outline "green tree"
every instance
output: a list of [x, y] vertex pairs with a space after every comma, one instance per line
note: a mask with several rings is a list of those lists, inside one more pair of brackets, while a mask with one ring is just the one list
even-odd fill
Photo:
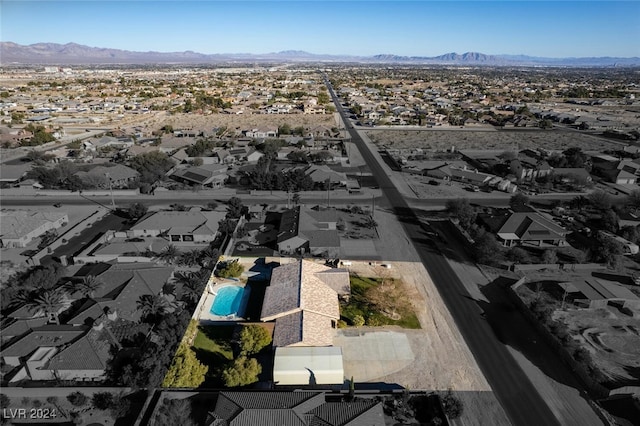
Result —
[[74, 406], [76, 407], [80, 407], [86, 405], [89, 400], [89, 398], [84, 394], [81, 392], [77, 391], [72, 393], [67, 396], [67, 400]]
[[148, 212], [148, 208], [143, 204], [139, 203], [134, 203], [129, 206], [129, 207], [127, 211], [128, 217], [135, 220], [139, 219], [144, 216]]
[[352, 324], [357, 327], [359, 327], [364, 326], [365, 322], [365, 320], [363, 316], [358, 314], [359, 315], [355, 315], [352, 319]]
[[457, 419], [462, 415], [464, 408], [463, 402], [453, 394], [453, 393], [450, 389], [442, 398], [442, 402], [445, 413], [449, 419]]
[[457, 218], [461, 227], [468, 230], [471, 226], [475, 222], [477, 214], [474, 208], [470, 204], [468, 199], [464, 198], [459, 198], [446, 201], [446, 207], [447, 211], [452, 218]]
[[222, 375], [224, 383], [226, 387], [235, 387], [248, 385], [258, 381], [258, 376], [262, 371], [262, 367], [255, 358], [249, 358], [242, 356], [236, 358], [230, 366], [223, 371]]
[[528, 205], [530, 202], [530, 198], [525, 195], [524, 194], [519, 192], [510, 197], [509, 204], [512, 208], [516, 208], [524, 205]]
[[507, 255], [508, 259], [512, 261], [517, 264], [526, 264], [531, 263], [531, 257], [527, 251], [519, 247], [512, 247], [509, 251]]
[[241, 199], [237, 197], [233, 197], [228, 200], [227, 207], [227, 217], [234, 219], [240, 218], [244, 212], [246, 208], [243, 204]]
[[278, 127], [278, 135], [290, 135], [291, 133], [291, 129], [290, 125], [285, 123], [285, 124], [282, 125]]
[[98, 392], [93, 395], [91, 402], [94, 407], [100, 410], [105, 410], [110, 409], [114, 402], [114, 395], [110, 392]]
[[131, 159], [129, 165], [141, 174], [140, 180], [145, 183], [152, 183], [162, 179], [165, 175], [175, 164], [173, 160], [166, 154], [160, 151], [154, 151], [146, 153], [140, 154]]
[[172, 399], [164, 398], [159, 406], [152, 423], [155, 426], [173, 426], [177, 425], [184, 426], [196, 426], [197, 424], [192, 418], [192, 409], [189, 399]]
[[246, 355], [252, 355], [257, 353], [270, 344], [272, 340], [271, 334], [267, 330], [267, 329], [259, 325], [249, 325], [243, 327], [240, 333], [240, 339], [239, 343], [241, 354]]
[[295, 192], [292, 197], [292, 201], [295, 205], [299, 205], [301, 200], [300, 194], [297, 192]]
[[597, 190], [592, 192], [588, 195], [588, 199], [592, 206], [597, 209], [603, 211], [611, 209], [612, 205], [612, 200], [610, 195], [605, 192], [601, 190]]
[[496, 239], [494, 235], [487, 232], [482, 231], [475, 237], [475, 241], [473, 245], [473, 252], [477, 262], [488, 264], [490, 265], [495, 264], [502, 260], [504, 248]]
[[208, 371], [209, 367], [199, 362], [194, 351], [185, 344], [181, 344], [165, 377], [162, 383], [162, 387], [176, 387], [195, 388], [199, 386], [205, 381], [205, 377]]

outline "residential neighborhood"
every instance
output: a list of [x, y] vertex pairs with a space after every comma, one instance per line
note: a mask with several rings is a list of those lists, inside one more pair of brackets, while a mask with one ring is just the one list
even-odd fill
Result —
[[0, 250], [1, 259], [0, 376], [2, 407], [56, 410], [59, 424], [196, 425], [596, 424], [636, 424], [640, 386], [640, 148], [640, 93], [634, 68], [529, 67], [473, 66], [390, 65], [351, 62], [285, 63], [239, 61], [223, 65], [4, 65], [0, 83]]

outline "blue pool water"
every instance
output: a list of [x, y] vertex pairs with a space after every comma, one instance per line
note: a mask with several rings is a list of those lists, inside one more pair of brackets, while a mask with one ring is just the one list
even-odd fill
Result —
[[210, 313], [220, 316], [225, 316], [233, 314], [238, 314], [245, 290], [243, 287], [233, 286], [234, 285], [220, 288], [217, 293], [210, 309]]

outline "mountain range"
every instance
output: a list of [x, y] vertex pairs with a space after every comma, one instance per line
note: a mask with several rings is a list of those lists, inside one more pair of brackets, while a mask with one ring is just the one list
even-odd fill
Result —
[[590, 57], [550, 58], [521, 55], [490, 55], [474, 52], [468, 52], [463, 54], [449, 53], [434, 57], [412, 56], [402, 56], [391, 54], [382, 54], [371, 56], [360, 56], [317, 54], [295, 50], [291, 50], [262, 54], [239, 53], [221, 54], [205, 54], [191, 51], [175, 52], [140, 52], [116, 49], [92, 47], [74, 43], [61, 44], [53, 43], [40, 43], [28, 45], [22, 45], [11, 42], [0, 42], [0, 65], [27, 64], [77, 65], [82, 64], [191, 64], [265, 62], [348, 62], [392, 64], [464, 65], [485, 66], [530, 66], [591, 67], [640, 66], [640, 58], [636, 57], [627, 58], [615, 57]]

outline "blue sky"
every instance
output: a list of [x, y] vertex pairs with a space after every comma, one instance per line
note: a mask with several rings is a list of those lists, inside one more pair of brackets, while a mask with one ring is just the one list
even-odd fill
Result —
[[552, 57], [617, 56], [640, 56], [640, 1], [455, 1], [313, 1], [150, 1], [14, 1], [0, 0], [0, 40], [25, 44], [44, 42], [66, 43], [71, 42], [92, 46], [141, 51], [151, 50], [165, 52], [190, 50], [203, 53], [265, 53], [286, 50], [302, 50], [314, 53], [368, 55], [387, 53], [402, 55], [433, 56], [451, 52], [463, 53], [470, 51], [491, 54], [521, 54]]

